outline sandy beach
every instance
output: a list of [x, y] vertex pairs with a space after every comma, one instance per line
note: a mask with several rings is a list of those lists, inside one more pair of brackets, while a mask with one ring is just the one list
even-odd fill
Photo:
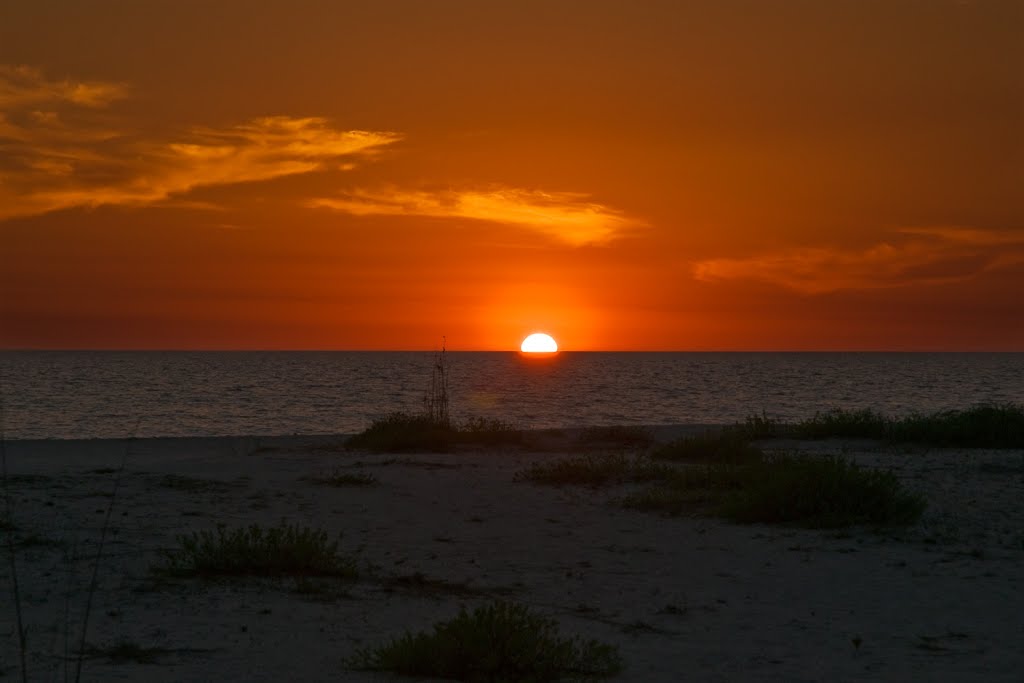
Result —
[[[498, 597], [513, 600], [557, 619], [563, 632], [617, 644], [626, 666], [615, 681], [1016, 681], [1024, 670], [1020, 633], [1024, 590], [1024, 451], [897, 448], [868, 441], [776, 442], [769, 446], [845, 454], [862, 465], [892, 469], [909, 488], [926, 496], [928, 508], [919, 524], [883, 533], [859, 528], [837, 532], [727, 523], [710, 517], [661, 517], [613, 505], [629, 488], [546, 487], [515, 480], [515, 474], [534, 463], [563, 456], [557, 451], [473, 448], [450, 454], [373, 454], [342, 449], [343, 436], [7, 442], [7, 453], [22, 604], [27, 624], [30, 681], [63, 678], [66, 633], [76, 644], [96, 548], [118, 469], [127, 452], [93, 604], [87, 642], [99, 648], [126, 641], [160, 650], [150, 663], [87, 659], [83, 681], [375, 681], [401, 678], [346, 669], [345, 661], [358, 647], [378, 644]], [[150, 570], [179, 535], [223, 525], [276, 524], [283, 519], [341, 535], [341, 551], [357, 556], [364, 574], [358, 581], [233, 578], [214, 580], [156, 578]], [[0, 616], [0, 678], [18, 680], [18, 650], [7, 560], [0, 570], [4, 596]], [[375, 486], [331, 487], [315, 479], [335, 471], [371, 474]]]

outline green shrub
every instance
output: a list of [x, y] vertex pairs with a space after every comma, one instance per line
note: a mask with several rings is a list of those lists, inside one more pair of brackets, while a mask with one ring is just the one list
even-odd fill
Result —
[[455, 432], [455, 438], [458, 442], [472, 444], [492, 445], [507, 444], [517, 444], [523, 441], [523, 433], [511, 423], [495, 418], [473, 417], [460, 424]]
[[795, 436], [814, 439], [835, 437], [842, 438], [864, 438], [885, 439], [889, 432], [890, 420], [880, 413], [870, 409], [848, 411], [840, 408], [824, 412], [817, 412], [814, 417], [796, 424], [792, 429]]
[[926, 416], [914, 415], [897, 420], [891, 425], [889, 437], [892, 441], [911, 442], [942, 447], [1020, 448], [1024, 448], [1024, 406], [1011, 403], [1001, 404], [980, 404], [964, 410], [949, 410]]
[[870, 409], [852, 411], [839, 409], [817, 414], [812, 418], [791, 426], [793, 436], [807, 438], [826, 438], [833, 437], [881, 439], [896, 443], [912, 443], [943, 447], [1024, 448], [1024, 407], [1013, 403], [997, 404], [978, 404], [965, 410], [948, 410], [926, 415], [917, 414], [900, 418], [890, 418]]
[[620, 501], [623, 506], [640, 510], [674, 515], [697, 513], [717, 515], [741, 523], [784, 524], [816, 528], [848, 526], [858, 524], [889, 525], [914, 523], [926, 507], [922, 497], [905, 491], [893, 473], [862, 468], [842, 458], [825, 458], [803, 455], [763, 455], [759, 459], [698, 465], [681, 470], [647, 490], [631, 494]]
[[497, 601], [468, 613], [464, 607], [454, 619], [434, 624], [433, 632], [409, 633], [379, 648], [359, 650], [349, 663], [353, 668], [394, 672], [401, 675], [442, 678], [463, 681], [545, 682], [569, 677], [579, 679], [611, 676], [621, 670], [622, 662], [615, 647], [590, 640], [560, 638], [557, 621], [530, 612], [526, 607], [503, 601]]
[[373, 474], [362, 472], [355, 473], [339, 470], [335, 470], [330, 473], [311, 478], [313, 482], [322, 485], [336, 487], [359, 487], [374, 486], [379, 483], [377, 479]]
[[577, 444], [583, 446], [599, 446], [615, 448], [626, 448], [641, 449], [649, 447], [655, 441], [648, 429], [637, 426], [614, 425], [583, 428], [576, 440]]
[[655, 480], [669, 475], [671, 468], [651, 462], [645, 458], [618, 454], [620, 455], [591, 455], [575, 457], [549, 462], [536, 463], [516, 475], [516, 479], [539, 484], [556, 485], [580, 485], [596, 487], [617, 484]]
[[779, 420], [769, 417], [763, 411], [761, 415], [751, 415], [746, 418], [744, 424], [727, 428], [726, 431], [731, 433], [741, 438], [750, 440], [757, 439], [775, 438], [784, 435], [785, 424]]
[[398, 412], [373, 421], [368, 429], [351, 437], [345, 444], [347, 448], [354, 449], [360, 448], [378, 452], [429, 451], [445, 451], [450, 449], [456, 440], [455, 429], [445, 423], [433, 419], [425, 415], [414, 415]]
[[914, 523], [926, 507], [921, 496], [904, 491], [894, 473], [886, 471], [864, 469], [840, 457], [817, 457], [805, 455], [777, 455], [745, 468], [742, 484], [724, 497], [718, 512], [723, 516], [734, 521], [750, 523], [791, 524], [808, 527], [827, 528], [859, 524], [888, 525]]
[[743, 434], [735, 431], [726, 430], [718, 432], [710, 432], [695, 436], [687, 436], [668, 443], [652, 452], [652, 457], [656, 459], [695, 463], [736, 463], [757, 460], [762, 456], [761, 450], [751, 445]]
[[179, 548], [165, 553], [165, 564], [157, 570], [179, 576], [251, 575], [256, 576], [335, 576], [353, 578], [357, 576], [356, 561], [338, 554], [338, 541], [329, 541], [326, 532], [284, 523], [277, 527], [265, 528], [255, 525], [228, 530], [222, 525], [214, 531], [202, 531], [178, 536]]

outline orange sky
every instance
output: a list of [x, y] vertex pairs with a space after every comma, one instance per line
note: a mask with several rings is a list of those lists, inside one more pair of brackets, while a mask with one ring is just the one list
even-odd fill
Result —
[[779, 349], [1024, 350], [1024, 3], [980, 0], [690, 1], [346, 1], [90, 2], [3, 3], [0, 18], [0, 348], [434, 349], [445, 335], [451, 349], [514, 349], [528, 332], [547, 331], [567, 350], [772, 350]]

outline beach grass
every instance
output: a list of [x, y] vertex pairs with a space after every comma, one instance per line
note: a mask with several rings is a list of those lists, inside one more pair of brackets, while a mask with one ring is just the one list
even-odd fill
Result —
[[588, 447], [600, 446], [607, 448], [646, 449], [654, 443], [654, 438], [648, 429], [638, 426], [620, 425], [587, 427], [582, 429], [576, 439], [577, 445]]
[[349, 662], [352, 669], [386, 671], [407, 676], [432, 677], [464, 681], [544, 682], [565, 679], [590, 679], [612, 676], [622, 669], [622, 661], [616, 647], [591, 640], [561, 637], [557, 620], [532, 612], [524, 606], [506, 601], [495, 601], [469, 612], [463, 607], [455, 618], [435, 624], [432, 632], [408, 633], [383, 646], [358, 650]]
[[1013, 403], [987, 403], [975, 405], [965, 409], [941, 411], [929, 414], [915, 414], [893, 419], [871, 409], [855, 410], [837, 409], [816, 413], [814, 417], [782, 428], [785, 433], [800, 438], [867, 438], [884, 440], [894, 443], [909, 443], [940, 447], [1005, 448], [1024, 448], [1024, 406]]
[[279, 526], [266, 528], [256, 525], [231, 529], [221, 526], [214, 531], [205, 530], [177, 536], [178, 548], [165, 552], [163, 565], [153, 568], [159, 573], [184, 577], [249, 576], [331, 576], [355, 579], [358, 575], [356, 561], [339, 553], [339, 541], [329, 540], [327, 532], [282, 522]]
[[741, 485], [724, 497], [718, 511], [724, 518], [743, 523], [792, 524], [817, 528], [834, 528], [855, 525], [902, 525], [917, 522], [926, 505], [922, 497], [904, 490], [896, 476], [888, 471], [862, 468], [842, 457], [818, 457], [801, 454], [782, 454], [770, 456], [746, 469], [741, 478]]
[[424, 414], [412, 414], [397, 412], [375, 420], [366, 430], [349, 438], [345, 445], [350, 449], [362, 449], [378, 452], [400, 452], [419, 451], [442, 452], [449, 451], [461, 444], [489, 445], [516, 444], [523, 440], [522, 432], [509, 423], [498, 419], [486, 418], [471, 418], [457, 425], [436, 419]]
[[317, 484], [334, 487], [363, 487], [374, 486], [379, 483], [378, 479], [372, 474], [364, 472], [349, 472], [337, 469], [328, 473], [314, 477], [310, 480]]
[[87, 645], [83, 648], [82, 655], [87, 658], [94, 659], [105, 659], [109, 662], [115, 664], [135, 663], [142, 664], [155, 664], [162, 657], [173, 652], [165, 648], [155, 647], [146, 647], [129, 640], [121, 640], [103, 646]]
[[591, 455], [561, 459], [550, 462], [539, 462], [516, 474], [516, 481], [527, 481], [532, 483], [558, 486], [571, 485], [597, 487], [635, 482], [646, 482], [665, 478], [670, 475], [671, 467], [650, 461], [647, 457], [622, 454], [604, 455]]
[[819, 457], [802, 454], [762, 454], [760, 458], [743, 461], [706, 463], [678, 470], [649, 489], [628, 495], [619, 501], [625, 507], [672, 515], [699, 513], [715, 515], [740, 523], [762, 523], [818, 528], [836, 528], [858, 525], [886, 526], [911, 524], [919, 519], [925, 507], [925, 499], [914, 493], [906, 491], [892, 472], [862, 468], [842, 457]]
[[729, 462], [738, 463], [760, 459], [763, 455], [761, 450], [751, 445], [746, 435], [740, 430], [725, 429], [681, 438], [668, 443], [654, 450], [651, 455], [654, 459], [688, 463], [722, 463]]
[[859, 438], [886, 439], [890, 437], [890, 427], [894, 421], [880, 413], [871, 409], [854, 410], [835, 409], [816, 413], [813, 417], [797, 423], [790, 428], [793, 436], [812, 439], [835, 438]]

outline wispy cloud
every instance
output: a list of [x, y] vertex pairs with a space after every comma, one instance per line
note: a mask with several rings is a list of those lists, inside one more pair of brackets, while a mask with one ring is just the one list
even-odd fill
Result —
[[696, 279], [709, 282], [729, 280], [749, 280], [766, 282], [806, 294], [821, 294], [841, 290], [856, 290], [939, 284], [966, 280], [985, 272], [1024, 263], [1024, 231], [1000, 231], [963, 227], [926, 227], [897, 230], [900, 239], [881, 243], [859, 250], [830, 247], [795, 248], [742, 258], [722, 258], [703, 260], [694, 265], [693, 273]]
[[544, 192], [513, 188], [435, 192], [414, 191], [392, 188], [378, 191], [361, 190], [337, 197], [315, 199], [310, 202], [310, 206], [327, 208], [355, 215], [423, 216], [470, 219], [508, 224], [528, 229], [575, 246], [607, 242], [627, 232], [643, 225], [642, 221], [627, 216], [622, 212], [592, 201], [584, 194], [561, 192]]
[[0, 109], [29, 106], [34, 107], [45, 106], [64, 102], [86, 107], [103, 107], [114, 101], [127, 96], [128, 88], [123, 84], [111, 82], [92, 81], [50, 80], [38, 69], [28, 66], [0, 65]]
[[[352, 164], [352, 158], [368, 156], [401, 138], [397, 133], [338, 129], [322, 118], [264, 117], [226, 128], [192, 128], [174, 139], [146, 139], [111, 126], [109, 115], [100, 120], [82, 116], [82, 109], [97, 107], [123, 95], [118, 85], [98, 83], [48, 82], [37, 71], [22, 67], [0, 69], [0, 220], [74, 207], [156, 204], [196, 188], [266, 180]], [[51, 106], [48, 110], [31, 108], [42, 105]]]

